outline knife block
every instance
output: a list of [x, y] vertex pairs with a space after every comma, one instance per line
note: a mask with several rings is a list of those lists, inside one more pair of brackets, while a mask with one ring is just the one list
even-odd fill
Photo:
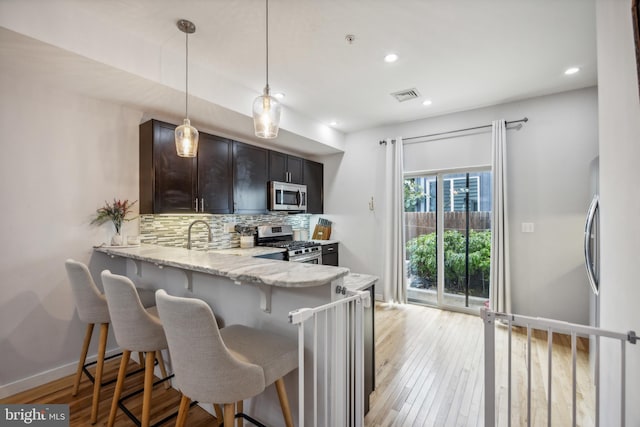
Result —
[[326, 226], [316, 225], [313, 234], [312, 239], [317, 240], [329, 240], [331, 233], [331, 228], [330, 226]]

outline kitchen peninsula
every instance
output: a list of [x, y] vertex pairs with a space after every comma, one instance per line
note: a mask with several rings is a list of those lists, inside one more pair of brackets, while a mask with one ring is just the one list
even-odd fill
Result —
[[[244, 256], [143, 244], [139, 247], [123, 248], [105, 246], [96, 248], [91, 262], [93, 270], [108, 269], [115, 273], [128, 275], [138, 286], [150, 289], [164, 289], [172, 295], [197, 297], [207, 302], [212, 308], [221, 327], [233, 324], [241, 324], [274, 332], [297, 339], [297, 328], [288, 322], [288, 313], [299, 308], [319, 306], [344, 297], [335, 291], [337, 287], [346, 285], [345, 278], [350, 274], [347, 268], [281, 261]], [[277, 425], [282, 422], [275, 390], [268, 389], [266, 393], [244, 403], [246, 412], [254, 414], [269, 425]], [[298, 405], [297, 389], [297, 371], [284, 378], [295, 419]], [[377, 278], [371, 276], [370, 286]], [[308, 355], [313, 350], [305, 346]], [[331, 334], [340, 334], [340, 328]]]

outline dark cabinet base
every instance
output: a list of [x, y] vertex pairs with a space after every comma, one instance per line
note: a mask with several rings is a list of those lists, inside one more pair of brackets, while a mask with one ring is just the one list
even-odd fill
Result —
[[333, 244], [322, 245], [322, 264], [324, 265], [339, 266], [338, 243], [331, 243]]
[[371, 303], [369, 307], [364, 309], [364, 413], [367, 414], [370, 406], [369, 401], [370, 394], [375, 390], [375, 283], [366, 290], [370, 292], [370, 299]]

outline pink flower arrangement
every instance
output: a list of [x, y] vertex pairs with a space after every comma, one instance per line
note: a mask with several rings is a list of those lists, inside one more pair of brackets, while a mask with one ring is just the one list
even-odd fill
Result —
[[123, 221], [128, 221], [134, 218], [127, 219], [126, 215], [130, 213], [132, 206], [138, 201], [130, 202], [127, 200], [122, 201], [114, 199], [112, 205], [105, 201], [105, 206], [104, 206], [96, 210], [96, 217], [92, 220], [91, 224], [100, 225], [110, 220], [114, 224], [117, 234], [119, 234]]

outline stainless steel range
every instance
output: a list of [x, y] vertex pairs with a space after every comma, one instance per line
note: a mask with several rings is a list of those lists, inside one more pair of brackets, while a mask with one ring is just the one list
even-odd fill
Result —
[[322, 264], [322, 254], [321, 245], [317, 243], [309, 241], [297, 241], [293, 240], [293, 230], [291, 225], [271, 225], [267, 226], [257, 226], [257, 242], [258, 246], [265, 246], [282, 248], [286, 249], [285, 256], [285, 260], [295, 262]]

